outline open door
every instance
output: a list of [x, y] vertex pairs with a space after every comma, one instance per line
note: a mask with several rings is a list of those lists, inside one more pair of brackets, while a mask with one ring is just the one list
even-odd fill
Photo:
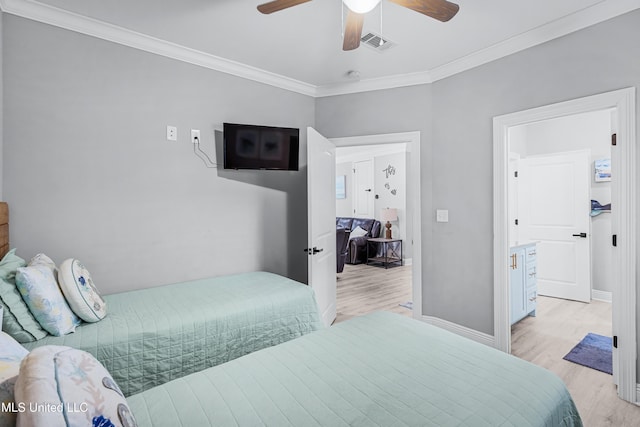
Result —
[[309, 126], [307, 132], [307, 168], [308, 214], [308, 246], [304, 249], [308, 254], [308, 282], [314, 291], [319, 308], [324, 324], [329, 327], [336, 317], [336, 233], [335, 214], [336, 210], [335, 187], [335, 145]]

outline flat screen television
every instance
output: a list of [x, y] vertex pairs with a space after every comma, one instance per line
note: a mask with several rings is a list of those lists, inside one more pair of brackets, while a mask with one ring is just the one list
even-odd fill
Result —
[[224, 123], [223, 132], [223, 156], [225, 169], [255, 169], [278, 170], [298, 170], [299, 144], [299, 129], [290, 128]]

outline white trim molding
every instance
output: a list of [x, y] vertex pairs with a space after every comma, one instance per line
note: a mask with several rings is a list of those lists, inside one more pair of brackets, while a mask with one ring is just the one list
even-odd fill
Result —
[[617, 379], [619, 398], [636, 403], [636, 358], [637, 350], [636, 297], [637, 188], [636, 178], [638, 167], [636, 129], [636, 104], [635, 87], [629, 88], [494, 117], [493, 126], [494, 260], [494, 331], [496, 348], [507, 352], [511, 351], [511, 331], [509, 317], [509, 291], [508, 262], [509, 244], [507, 211], [508, 203], [508, 131], [514, 126], [571, 115], [613, 108], [617, 110], [617, 145], [612, 148], [612, 167], [617, 178], [612, 181], [612, 233], [617, 235], [617, 246], [613, 247], [612, 290], [613, 334], [618, 337], [618, 348], [614, 350], [614, 379]]
[[476, 330], [462, 326], [458, 324], [435, 317], [429, 316], [422, 316], [420, 320], [443, 329], [472, 340], [491, 347], [495, 347], [494, 337]]
[[634, 10], [640, 8], [640, 0], [604, 0], [591, 6], [446, 64], [429, 70], [350, 82], [325, 85], [320, 86], [298, 80], [177, 44], [33, 0], [0, 0], [0, 8], [3, 12], [73, 31], [151, 53], [269, 85], [313, 97], [323, 97], [426, 84], [445, 78], [568, 34]]
[[167, 41], [59, 8], [31, 0], [0, 0], [0, 7], [3, 12], [51, 25], [122, 45], [206, 68], [291, 91], [310, 96], [315, 96], [316, 86], [274, 73]]
[[598, 290], [592, 289], [591, 295], [591, 299], [610, 303], [612, 302], [612, 292]]
[[591, 6], [496, 44], [429, 71], [433, 82], [482, 65], [566, 35], [634, 10], [640, 8], [640, 0], [603, 1]]

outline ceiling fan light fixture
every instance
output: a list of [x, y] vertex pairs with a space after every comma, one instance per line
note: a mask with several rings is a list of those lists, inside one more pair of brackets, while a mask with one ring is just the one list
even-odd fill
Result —
[[367, 13], [374, 9], [380, 2], [382, 0], [343, 0], [343, 3], [352, 11], [356, 13], [363, 14]]

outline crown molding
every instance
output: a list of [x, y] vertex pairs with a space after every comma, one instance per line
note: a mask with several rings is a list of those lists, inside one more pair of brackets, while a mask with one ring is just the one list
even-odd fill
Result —
[[482, 65], [566, 35], [640, 8], [640, 0], [604, 0], [599, 3], [518, 35], [482, 50], [478, 51], [447, 64], [430, 70], [430, 74], [434, 82], [462, 72]]
[[3, 12], [73, 31], [151, 53], [225, 73], [313, 97], [324, 97], [427, 84], [443, 79], [579, 30], [640, 8], [640, 0], [604, 0], [595, 5], [513, 37], [507, 40], [428, 71], [418, 72], [357, 81], [318, 86], [170, 42], [32, 0], [0, 0], [0, 8]]
[[431, 83], [474, 68], [566, 35], [640, 8], [640, 0], [603, 0], [602, 2], [523, 33], [489, 47], [473, 53], [444, 65], [419, 73], [404, 74], [332, 85], [318, 86], [316, 92], [316, 97], [322, 97], [357, 93], [362, 92]]
[[274, 73], [234, 61], [183, 46], [98, 20], [31, 0], [0, 0], [0, 7], [3, 12], [51, 25], [98, 38], [151, 53], [236, 76], [295, 92], [309, 96], [315, 96], [316, 86]]
[[422, 72], [401, 74], [378, 78], [370, 79], [365, 79], [357, 81], [319, 86], [316, 89], [315, 97], [324, 97], [364, 92], [410, 86], [432, 83], [433, 79], [428, 71]]

